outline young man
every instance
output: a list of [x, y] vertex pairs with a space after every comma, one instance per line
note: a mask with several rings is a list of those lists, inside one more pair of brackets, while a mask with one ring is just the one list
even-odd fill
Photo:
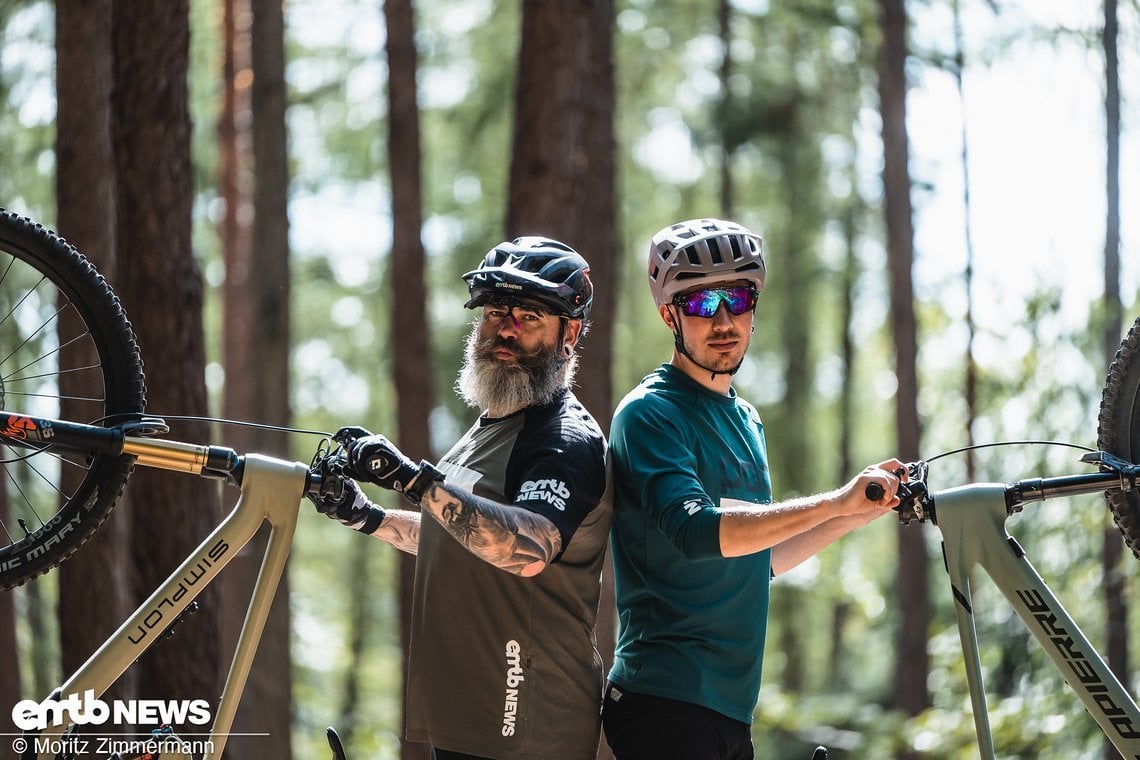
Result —
[[433, 758], [535, 758], [593, 760], [598, 746], [603, 673], [594, 635], [601, 574], [611, 515], [604, 505], [606, 443], [600, 428], [569, 390], [576, 368], [575, 347], [585, 331], [592, 290], [587, 262], [570, 247], [554, 240], [530, 237], [495, 246], [477, 269], [464, 275], [471, 297], [465, 306], [480, 310], [472, 326], [457, 387], [464, 400], [484, 413], [436, 466], [412, 463], [386, 439], [358, 428], [344, 428], [336, 437], [349, 442], [344, 474], [400, 492], [421, 511], [383, 509], [369, 502], [350, 479], [341, 494], [331, 490], [317, 503], [320, 512], [417, 556], [407, 699], [407, 738], [431, 744]]
[[[893, 459], [869, 468], [838, 490], [773, 505], [763, 428], [756, 410], [736, 394], [731, 381], [742, 362], [754, 328], [753, 314], [766, 272], [761, 238], [738, 224], [703, 218], [670, 226], [654, 236], [649, 253], [649, 284], [661, 318], [675, 338], [672, 360], [645, 378], [617, 407], [611, 431], [614, 483], [613, 555], [620, 628], [603, 709], [605, 734], [618, 760], [676, 757], [691, 760], [746, 760], [753, 757], [750, 726], [758, 695], [766, 627], [770, 578], [797, 565], [851, 530], [896, 507], [898, 478], [890, 473], [903, 464]], [[864, 489], [875, 482], [886, 492], [877, 503], [867, 500]]]

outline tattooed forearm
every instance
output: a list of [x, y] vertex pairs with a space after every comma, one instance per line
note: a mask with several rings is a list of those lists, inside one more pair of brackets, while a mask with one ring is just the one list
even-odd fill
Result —
[[561, 549], [561, 535], [555, 526], [546, 518], [523, 509], [498, 503], [466, 492], [454, 493], [437, 484], [425, 495], [421, 507], [436, 519], [466, 548], [489, 563], [514, 574], [528, 576], [537, 574], [549, 564]]
[[381, 524], [372, 535], [402, 551], [413, 555], [417, 555], [420, 530], [421, 513], [402, 510], [388, 510]]

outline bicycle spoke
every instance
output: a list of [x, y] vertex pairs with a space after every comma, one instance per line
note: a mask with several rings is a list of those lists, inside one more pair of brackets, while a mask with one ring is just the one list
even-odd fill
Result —
[[[110, 425], [120, 417], [137, 415], [144, 409], [145, 387], [137, 342], [115, 293], [85, 257], [49, 230], [15, 214], [0, 210], [0, 257], [0, 291], [0, 407], [11, 414]], [[31, 441], [1, 436], [0, 464], [6, 471], [10, 511], [0, 529], [0, 587], [11, 588], [56, 566], [88, 539], [109, 513], [130, 475], [134, 457], [81, 450], [65, 452], [59, 444], [40, 446]]]
[[[24, 293], [3, 318], [0, 318], [0, 324], [5, 324], [10, 320], [19, 321], [14, 319], [15, 312], [36, 292], [36, 288], [45, 280], [41, 277], [37, 285], [27, 289]], [[31, 336], [28, 337], [6, 357], [2, 361], [7, 362], [27, 341]], [[42, 322], [40, 326], [35, 332], [39, 332], [45, 326], [46, 322]], [[60, 309], [66, 308], [66, 305]], [[58, 316], [58, 312], [54, 316]]]
[[[50, 358], [56, 357], [66, 348], [73, 345], [78, 341], [83, 339], [86, 333], [70, 340], [66, 343], [60, 344], [50, 351], [44, 353], [21, 366], [13, 370], [4, 377], [5, 383], [9, 380], [17, 380], [21, 378], [13, 377], [19, 373], [38, 363]], [[32, 375], [28, 377], [45, 377], [50, 375], [45, 374], [39, 375]], [[65, 371], [56, 369], [52, 374], [59, 374]]]
[[[6, 478], [15, 490], [20, 498], [17, 500], [25, 506], [21, 509], [25, 513], [30, 513], [38, 524], [37, 527], [44, 524], [43, 520], [39, 515], [32, 501], [27, 495], [24, 488], [20, 484], [12, 472], [6, 469], [5, 474]], [[23, 538], [23, 536], [13, 536], [9, 527], [5, 525], [4, 529], [10, 543], [15, 543]], [[30, 531], [24, 525], [24, 521], [14, 513], [11, 519], [15, 520], [24, 527], [25, 533], [35, 532], [34, 530]]]
[[6, 395], [24, 398], [45, 398], [59, 400], [66, 400], [80, 402], [102, 403], [106, 399], [103, 397], [89, 397], [69, 395], [33, 393], [27, 392], [13, 391], [9, 389], [6, 391]]
[[92, 364], [66, 369], [61, 369], [55, 372], [15, 377], [3, 378], [5, 384], [26, 382], [36, 380], [49, 379], [56, 376], [77, 374], [81, 372], [98, 371], [101, 369], [98, 364]]
[[[29, 343], [55, 321], [58, 316], [66, 309], [68, 304], [61, 307], [48, 319], [44, 321], [34, 330], [26, 336], [22, 342], [3, 359], [0, 363], [5, 363], [18, 353], [23, 347]], [[63, 346], [56, 346], [53, 350], [42, 355], [23, 367], [17, 368], [17, 372], [43, 359], [56, 354]]]

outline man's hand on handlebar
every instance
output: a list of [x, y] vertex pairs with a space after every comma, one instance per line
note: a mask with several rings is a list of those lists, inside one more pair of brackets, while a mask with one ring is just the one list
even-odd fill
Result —
[[345, 460], [341, 457], [332, 457], [321, 462], [321, 485], [319, 494], [306, 494], [316, 507], [317, 511], [359, 532], [371, 534], [379, 527], [385, 515], [385, 511], [368, 500], [356, 482], [345, 474]]
[[430, 463], [423, 461], [417, 464], [407, 457], [390, 441], [382, 435], [375, 435], [360, 427], [343, 427], [332, 438], [344, 447], [347, 458], [343, 473], [354, 479], [375, 484], [402, 493], [417, 506], [425, 492], [434, 484], [443, 480], [443, 475]]
[[[890, 470], [890, 474], [896, 479], [896, 486], [890, 502], [883, 502], [889, 492], [880, 480], [874, 480], [866, 484], [864, 494], [868, 501], [879, 503], [898, 512], [900, 524], [906, 525], [916, 519], [920, 521], [933, 518], [933, 504], [927, 500], [926, 476], [928, 467], [926, 461], [920, 460]], [[878, 467], [883, 468], [897, 461], [893, 460]], [[868, 468], [865, 475], [874, 468]]]
[[874, 502], [883, 507], [893, 509], [899, 505], [899, 492], [902, 485], [908, 478], [907, 466], [898, 459], [890, 459], [875, 465], [867, 467], [856, 479], [856, 491], [862, 493], [868, 501]]

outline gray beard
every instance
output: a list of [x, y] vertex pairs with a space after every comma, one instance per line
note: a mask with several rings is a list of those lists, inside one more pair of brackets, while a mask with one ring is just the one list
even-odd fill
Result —
[[[463, 361], [455, 388], [464, 402], [492, 417], [501, 417], [533, 405], [546, 403], [554, 399], [559, 392], [571, 385], [577, 366], [576, 354], [568, 358], [559, 350], [560, 346], [542, 346], [533, 354], [522, 353], [515, 340], [501, 340], [497, 334], [481, 340], [477, 321], [468, 336]], [[514, 350], [517, 363], [509, 364], [494, 358], [491, 351], [501, 346]]]

